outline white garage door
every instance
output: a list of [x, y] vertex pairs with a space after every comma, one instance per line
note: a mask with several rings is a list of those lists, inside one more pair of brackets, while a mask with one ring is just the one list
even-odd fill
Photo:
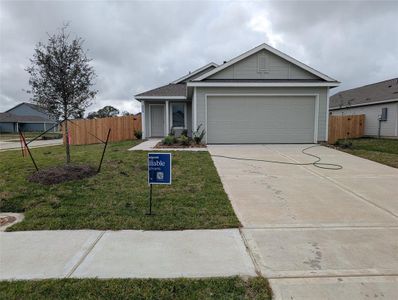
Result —
[[207, 142], [211, 144], [218, 143], [314, 143], [315, 96], [208, 96], [207, 101]]

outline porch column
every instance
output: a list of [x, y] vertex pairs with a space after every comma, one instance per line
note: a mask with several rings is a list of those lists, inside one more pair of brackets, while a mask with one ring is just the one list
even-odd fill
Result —
[[169, 119], [170, 119], [169, 112], [169, 100], [166, 100], [166, 111], [165, 109], [166, 113], [166, 131], [165, 135], [167, 136], [169, 134], [170, 130]]
[[142, 129], [142, 139], [145, 139], [146, 137], [145, 119], [145, 101], [142, 100], [141, 103], [141, 121], [142, 125], [141, 123]]

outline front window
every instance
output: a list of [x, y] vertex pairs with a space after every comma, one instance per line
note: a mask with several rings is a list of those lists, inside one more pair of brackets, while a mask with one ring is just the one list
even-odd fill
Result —
[[174, 103], [173, 102], [171, 111], [172, 115], [172, 127], [175, 128], [185, 128], [185, 103]]

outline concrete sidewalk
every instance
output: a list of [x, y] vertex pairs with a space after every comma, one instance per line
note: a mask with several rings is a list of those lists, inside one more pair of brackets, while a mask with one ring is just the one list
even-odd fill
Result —
[[136, 231], [132, 230], [116, 231], [98, 231], [88, 230], [66, 231], [42, 231], [12, 232], [0, 233], [0, 280], [23, 279], [68, 278], [86, 278], [90, 277], [107, 278], [165, 278], [188, 277], [216, 277], [240, 275], [245, 276], [255, 276], [256, 272], [252, 261], [247, 251], [238, 229], [219, 230], [154, 231]]

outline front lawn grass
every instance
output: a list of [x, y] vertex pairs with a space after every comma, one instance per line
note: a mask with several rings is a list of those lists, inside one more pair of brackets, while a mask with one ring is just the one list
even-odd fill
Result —
[[155, 300], [160, 299], [265, 299], [271, 299], [271, 293], [266, 279], [259, 277], [251, 278], [244, 280], [238, 277], [232, 277], [228, 278], [190, 279], [112, 279], [108, 280], [94, 279], [71, 279], [28, 281], [4, 281], [0, 282], [0, 298], [3, 299], [151, 299]]
[[[371, 160], [393, 167], [398, 168], [398, 140], [394, 139], [387, 139], [365, 138], [361, 138], [357, 139], [350, 139], [347, 141], [352, 143], [352, 147], [344, 149], [339, 149], [348, 153]], [[342, 139], [341, 142], [345, 142]]]
[[[238, 227], [239, 223], [208, 152], [189, 152], [177, 151], [173, 152], [173, 185], [153, 186], [153, 216], [144, 215], [148, 209], [147, 158], [147, 151], [126, 151], [138, 142], [127, 141], [109, 144], [100, 173], [92, 177], [77, 181], [72, 181], [50, 186], [29, 182], [26, 178], [35, 170], [28, 156], [22, 159], [20, 151], [8, 151], [0, 153], [0, 210], [4, 212], [25, 212], [25, 220], [8, 228], [9, 231], [30, 230], [86, 229], [112, 230], [131, 229], [154, 230], [207, 229]], [[36, 148], [31, 150], [40, 168], [63, 164], [65, 157], [63, 145], [44, 148]], [[104, 145], [86, 145], [84, 146], [72, 146], [71, 153], [73, 163], [83, 163], [97, 166]]]

